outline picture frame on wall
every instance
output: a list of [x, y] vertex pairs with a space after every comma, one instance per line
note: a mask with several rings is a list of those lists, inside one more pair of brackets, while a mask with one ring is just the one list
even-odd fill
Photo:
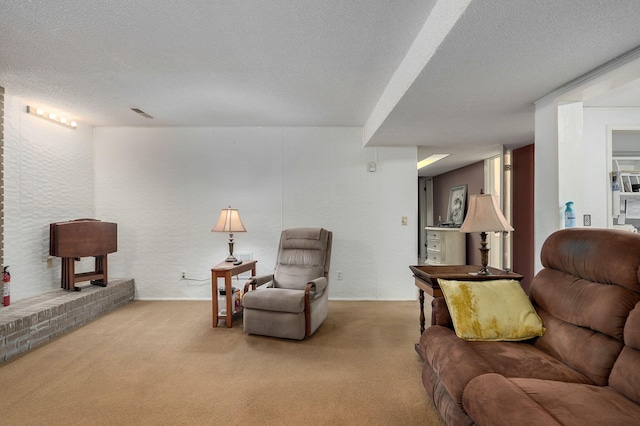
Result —
[[448, 206], [447, 221], [451, 226], [460, 227], [464, 221], [467, 193], [467, 184], [456, 186], [450, 189], [449, 202]]

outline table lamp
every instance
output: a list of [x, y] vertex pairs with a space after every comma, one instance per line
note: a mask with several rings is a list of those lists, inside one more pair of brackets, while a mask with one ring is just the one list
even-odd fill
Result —
[[481, 246], [479, 249], [481, 253], [481, 262], [482, 266], [476, 275], [489, 275], [491, 274], [487, 268], [489, 247], [487, 249], [487, 232], [500, 232], [513, 231], [514, 229], [507, 221], [500, 209], [496, 199], [493, 194], [482, 194], [476, 195], [471, 195], [468, 212], [459, 232], [470, 233], [479, 232], [481, 236]]
[[226, 262], [236, 262], [237, 260], [235, 256], [233, 256], [233, 247], [234, 243], [233, 236], [233, 232], [247, 232], [241, 220], [239, 213], [237, 209], [232, 209], [230, 205], [227, 209], [222, 209], [217, 224], [210, 230], [213, 232], [229, 232], [229, 255], [226, 260]]

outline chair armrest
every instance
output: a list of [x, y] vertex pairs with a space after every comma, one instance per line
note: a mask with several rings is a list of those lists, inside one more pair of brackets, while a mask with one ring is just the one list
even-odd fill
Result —
[[310, 324], [311, 320], [310, 318], [311, 312], [310, 314], [311, 299], [315, 299], [318, 295], [323, 293], [326, 288], [327, 284], [327, 279], [324, 277], [320, 277], [308, 282], [305, 287], [304, 296], [305, 329], [305, 337], [310, 336], [311, 332], [310, 328], [311, 328]]
[[311, 285], [311, 289], [310, 290], [316, 294], [322, 294], [326, 288], [328, 283], [327, 278], [323, 277], [319, 277], [315, 279], [308, 282], [307, 286], [308, 288], [310, 284]]
[[[265, 275], [261, 276], [252, 277], [248, 280], [247, 280], [244, 286], [244, 293], [248, 293], [250, 286], [253, 291], [259, 286], [269, 283], [273, 281], [273, 275]], [[273, 285], [271, 284], [269, 287]]]
[[437, 325], [453, 329], [453, 324], [450, 313], [446, 304], [444, 297], [438, 297], [433, 299], [431, 304], [432, 306], [431, 325]]

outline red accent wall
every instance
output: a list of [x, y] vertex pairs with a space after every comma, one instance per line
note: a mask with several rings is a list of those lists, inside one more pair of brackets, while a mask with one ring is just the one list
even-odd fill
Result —
[[[479, 194], [484, 185], [484, 161], [483, 161], [437, 176], [433, 178], [433, 197], [434, 219], [435, 224], [446, 221], [450, 189], [456, 186], [467, 184], [467, 209], [469, 196]], [[480, 265], [481, 261], [479, 249], [480, 245], [480, 234], [467, 234], [467, 264]]]
[[512, 224], [514, 228], [513, 237], [513, 271], [523, 275], [522, 286], [528, 295], [534, 274], [534, 261], [535, 257], [534, 248], [534, 146], [533, 144], [512, 151], [513, 200], [512, 213]]

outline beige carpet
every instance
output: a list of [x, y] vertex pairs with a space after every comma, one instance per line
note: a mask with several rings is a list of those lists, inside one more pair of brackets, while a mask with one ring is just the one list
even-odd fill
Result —
[[356, 302], [330, 301], [329, 318], [309, 340], [298, 342], [243, 334], [241, 318], [235, 319], [233, 329], [211, 327], [211, 303], [206, 301], [134, 302], [0, 367], [0, 425], [370, 425], [443, 425], [421, 384], [421, 362], [413, 347], [419, 336], [418, 302]]

